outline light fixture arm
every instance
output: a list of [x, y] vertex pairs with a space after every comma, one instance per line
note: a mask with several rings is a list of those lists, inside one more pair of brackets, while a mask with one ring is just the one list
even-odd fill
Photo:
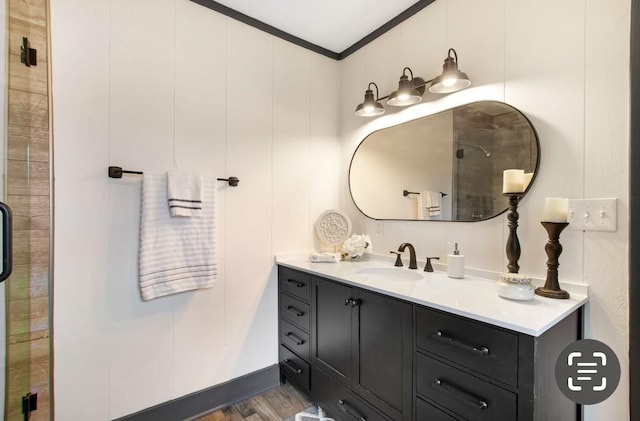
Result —
[[458, 59], [457, 54], [455, 50], [456, 49], [450, 48], [448, 51], [448, 57], [451, 58], [451, 54], [453, 51], [454, 58], [456, 63], [458, 63]]
[[370, 82], [368, 86], [367, 90], [372, 91], [371, 87], [372, 85], [375, 86], [376, 92], [376, 97], [375, 95], [376, 101], [378, 101], [380, 100], [379, 95], [379, 89], [376, 83], [374, 82]]

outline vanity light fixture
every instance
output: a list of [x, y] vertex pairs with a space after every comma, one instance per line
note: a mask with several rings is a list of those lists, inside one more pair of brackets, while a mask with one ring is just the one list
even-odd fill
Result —
[[[425, 87], [425, 80], [419, 77], [414, 78], [412, 71], [409, 67], [405, 67], [399, 81], [398, 89], [389, 95], [387, 102], [388, 105], [395, 106], [407, 106], [416, 104], [421, 102]], [[410, 81], [406, 74], [407, 70], [411, 76]]]
[[[390, 94], [382, 97], [379, 96], [378, 86], [374, 82], [370, 82], [365, 93], [364, 102], [358, 105], [355, 112], [356, 115], [364, 117], [378, 116], [385, 112], [384, 108], [379, 101], [387, 99], [387, 104], [391, 106], [408, 106], [421, 102], [426, 85], [430, 83], [429, 92], [441, 94], [451, 93], [465, 88], [471, 85], [469, 77], [458, 69], [458, 60], [456, 51], [451, 47], [448, 51], [448, 56], [444, 61], [442, 74], [433, 79], [426, 81], [420, 77], [414, 77], [412, 71], [409, 67], [405, 67], [399, 81], [398, 89]], [[372, 85], [377, 89], [375, 98], [371, 89]], [[411, 80], [407, 75], [408, 70]]]
[[378, 98], [379, 94], [378, 87], [374, 82], [370, 82], [367, 89], [365, 93], [364, 102], [358, 105], [356, 108], [355, 114], [359, 116], [375, 116], [383, 114], [385, 111], [384, 107], [378, 102], [379, 100], [374, 98], [373, 93], [371, 89], [372, 85], [376, 88], [376, 98]]
[[[432, 80], [429, 91], [433, 93], [437, 93], [441, 94], [450, 93], [466, 88], [471, 84], [469, 77], [458, 69], [458, 60], [456, 51], [451, 47], [448, 52], [448, 56], [445, 60], [443, 66], [443, 71], [441, 75]], [[455, 57], [450, 57], [452, 52]]]

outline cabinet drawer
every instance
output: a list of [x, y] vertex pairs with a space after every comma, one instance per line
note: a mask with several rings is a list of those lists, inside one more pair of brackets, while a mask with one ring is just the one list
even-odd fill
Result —
[[421, 307], [417, 307], [417, 344], [418, 348], [437, 355], [477, 372], [493, 378], [513, 387], [517, 387], [518, 341], [518, 335], [482, 324]]
[[517, 419], [517, 399], [515, 394], [473, 376], [434, 359], [417, 353], [417, 393], [431, 400], [464, 418], [480, 421], [512, 421]]
[[310, 300], [311, 290], [311, 278], [309, 274], [291, 269], [283, 266], [278, 266], [278, 273], [279, 287], [281, 292], [284, 291], [299, 298], [307, 301]]
[[298, 299], [292, 297], [285, 294], [279, 294], [279, 315], [308, 332], [309, 330], [309, 304], [303, 302]]
[[288, 382], [297, 387], [301, 390], [308, 393], [310, 384], [310, 368], [309, 364], [293, 353], [284, 346], [280, 346], [279, 361], [281, 377], [285, 378]]
[[419, 421], [427, 420], [432, 421], [457, 421], [457, 419], [438, 409], [432, 405], [419, 398], [416, 398], [416, 420]]
[[329, 416], [337, 420], [346, 421], [384, 421], [388, 420], [345, 388], [338, 384], [317, 368], [313, 367], [311, 377], [311, 398], [315, 403], [328, 413]]
[[309, 361], [309, 334], [285, 320], [281, 318], [279, 321], [280, 340], [280, 344], [284, 345], [304, 359]]

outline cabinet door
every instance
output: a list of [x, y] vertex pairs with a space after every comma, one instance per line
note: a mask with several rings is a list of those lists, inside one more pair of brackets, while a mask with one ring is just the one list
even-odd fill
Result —
[[311, 331], [312, 362], [322, 369], [335, 380], [347, 386], [351, 385], [351, 316], [352, 312], [351, 301], [351, 288], [322, 278], [312, 278]]
[[352, 388], [360, 396], [395, 420], [410, 420], [412, 410], [412, 308], [410, 304], [374, 293], [354, 288], [353, 294], [356, 301], [353, 309], [354, 315], [352, 344], [353, 350], [353, 377]]

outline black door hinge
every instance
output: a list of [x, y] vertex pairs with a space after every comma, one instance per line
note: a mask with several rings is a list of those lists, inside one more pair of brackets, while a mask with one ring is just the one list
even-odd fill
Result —
[[24, 421], [29, 421], [30, 413], [37, 410], [37, 393], [28, 393], [22, 397], [22, 412], [24, 415]]
[[23, 42], [21, 48], [21, 63], [24, 63], [28, 67], [37, 65], [37, 50], [30, 48], [30, 44], [27, 37], [23, 37]]

